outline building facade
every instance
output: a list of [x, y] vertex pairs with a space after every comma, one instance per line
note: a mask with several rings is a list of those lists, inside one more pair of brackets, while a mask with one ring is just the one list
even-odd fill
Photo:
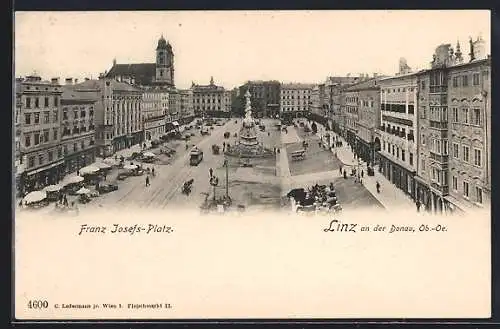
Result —
[[41, 77], [33, 75], [25, 78], [16, 80], [15, 88], [16, 98], [16, 111], [19, 121], [16, 133], [19, 140], [18, 188], [18, 193], [23, 194], [38, 189], [44, 186], [57, 183], [63, 176], [64, 159], [61, 145], [61, 101], [62, 89], [57, 78], [50, 81], [42, 81]]
[[160, 137], [165, 134], [166, 116], [167, 114], [163, 106], [164, 96], [163, 97], [164, 92], [160, 89], [150, 88], [152, 89], [144, 89], [142, 95], [142, 101], [141, 114], [143, 122], [144, 136], [145, 141], [159, 141]]
[[102, 78], [98, 80], [88, 80], [74, 86], [73, 91], [81, 93], [82, 97], [93, 99], [95, 100], [95, 118], [97, 153], [102, 157], [106, 157], [111, 155], [118, 151], [140, 143], [144, 140], [142, 113], [142, 90], [128, 83], [117, 81], [113, 79]]
[[155, 63], [144, 63], [122, 64], [117, 64], [116, 60], [113, 60], [113, 65], [109, 71], [104, 74], [105, 78], [113, 79], [122, 82], [127, 82], [134, 85], [141, 86], [150, 86], [173, 87], [175, 86], [174, 74], [174, 54], [171, 44], [162, 37], [158, 41], [155, 53], [156, 60]]
[[63, 86], [63, 93], [61, 99], [62, 112], [61, 131], [61, 144], [63, 149], [64, 161], [63, 173], [68, 174], [72, 172], [76, 172], [81, 168], [95, 162], [95, 150], [96, 146], [95, 141], [95, 104], [96, 100], [72, 90], [71, 86]]
[[416, 199], [415, 190], [415, 179], [417, 164], [417, 147], [418, 143], [417, 124], [418, 82], [417, 75], [405, 71], [394, 77], [381, 79], [379, 82], [380, 92], [380, 107], [381, 113], [377, 135], [375, 142], [375, 149], [380, 149], [377, 154], [379, 166], [379, 170], [389, 181], [412, 198]]
[[194, 111], [193, 98], [193, 92], [190, 88], [186, 90], [179, 90], [180, 100], [180, 113], [181, 121], [183, 121], [183, 123], [187, 123], [191, 122], [195, 115]]
[[347, 140], [351, 142], [354, 147], [354, 151], [361, 159], [370, 164], [374, 163], [375, 157], [375, 152], [381, 149], [375, 144], [376, 130], [379, 126], [380, 118], [380, 92], [379, 79], [375, 78], [367, 81], [361, 82], [345, 89], [345, 100]]
[[361, 81], [359, 77], [349, 77], [327, 77], [325, 84], [325, 105], [327, 120], [329, 127], [339, 135], [343, 135], [345, 130], [345, 119], [342, 113], [342, 109], [345, 104], [345, 100], [343, 96], [343, 90], [349, 86]]
[[314, 84], [290, 83], [288, 84], [282, 84], [280, 91], [280, 117], [285, 117], [294, 118], [303, 117], [309, 113], [312, 89], [314, 88]]
[[[251, 95], [252, 113], [255, 109], [255, 117], [275, 117], [279, 114], [280, 100], [280, 88], [281, 84], [277, 81], [271, 80], [269, 81], [249, 81], [245, 84], [239, 87], [239, 94], [244, 95], [248, 89]], [[245, 102], [240, 102], [243, 107]]]
[[491, 168], [490, 164], [491, 130], [491, 59], [482, 59], [463, 64], [449, 67], [448, 97], [449, 114], [448, 118], [449, 138], [449, 179], [450, 184], [449, 195], [444, 198], [451, 204], [451, 208], [464, 208], [489, 207], [491, 191]]
[[418, 125], [420, 135], [417, 172], [418, 194], [419, 201], [430, 211], [439, 212], [467, 211], [489, 204], [490, 178], [490, 150], [491, 134], [489, 122], [491, 116], [490, 99], [490, 83], [491, 59], [484, 53], [484, 41], [479, 38], [475, 41], [470, 40], [470, 61], [465, 63], [458, 43], [455, 51], [450, 44], [443, 44], [437, 47], [429, 70], [418, 73], [419, 94]]
[[212, 77], [209, 85], [198, 85], [193, 82], [191, 89], [193, 96], [193, 106], [195, 115], [201, 117], [229, 117], [231, 113], [231, 94], [222, 87], [215, 84], [213, 77]]

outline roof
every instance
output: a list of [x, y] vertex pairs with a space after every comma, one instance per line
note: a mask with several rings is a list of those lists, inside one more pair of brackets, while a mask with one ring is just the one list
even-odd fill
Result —
[[371, 79], [363, 81], [360, 82], [353, 85], [351, 85], [347, 88], [344, 90], [347, 92], [362, 90], [366, 90], [379, 88], [378, 84], [376, 83], [382, 79], [380, 78], [371, 78]]
[[124, 82], [120, 82], [112, 79], [106, 79], [108, 80], [101, 79], [103, 80], [88, 80], [78, 84], [74, 85], [72, 89], [76, 91], [90, 91], [101, 92], [104, 82], [110, 82], [111, 86], [110, 87], [115, 91], [123, 91], [138, 92], [142, 92], [142, 90]]
[[96, 101], [97, 100], [93, 97], [89, 97], [89, 95], [85, 93], [75, 91], [72, 87], [74, 86], [63, 86], [63, 92], [61, 98], [61, 103], [72, 102], [72, 101], [81, 103], [85, 102], [92, 103]]
[[281, 87], [283, 89], [311, 89], [316, 85], [314, 84], [296, 83], [283, 83]]
[[115, 64], [106, 75], [107, 78], [114, 78], [117, 76], [133, 77], [137, 84], [145, 85], [149, 85], [153, 83], [153, 80], [156, 74], [156, 63], [138, 63], [136, 64]]

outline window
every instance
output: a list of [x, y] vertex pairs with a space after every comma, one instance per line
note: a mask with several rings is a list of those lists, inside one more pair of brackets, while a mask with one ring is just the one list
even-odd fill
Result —
[[462, 148], [463, 152], [462, 150], [462, 160], [465, 162], [469, 162], [469, 146], [465, 146], [465, 144]]
[[25, 135], [25, 146], [27, 147], [31, 146], [31, 140], [30, 135]]
[[454, 158], [459, 158], [459, 147], [458, 143], [453, 143], [453, 154], [452, 154]]
[[463, 184], [463, 193], [464, 197], [468, 198], [469, 196], [469, 183], [464, 181]]
[[458, 178], [456, 176], [452, 176], [452, 187], [454, 191], [457, 191], [458, 189]]
[[413, 165], [413, 153], [410, 152], [409, 155], [409, 163], [412, 167]]
[[39, 133], [35, 133], [34, 136], [34, 145], [36, 145], [40, 144], [40, 135]]
[[475, 86], [479, 85], [479, 73], [474, 73], [473, 76], [473, 85], [475, 85]]
[[81, 149], [84, 149], [85, 148], [85, 144], [84, 141], [81, 141]]
[[31, 99], [32, 98], [28, 97], [26, 99], [26, 106], [27, 108], [31, 108]]
[[25, 123], [26, 125], [30, 125], [31, 123], [31, 114], [29, 113], [25, 113]]
[[60, 146], [58, 149], [58, 156], [59, 158], [62, 157], [62, 149]]
[[401, 150], [401, 157], [402, 161], [405, 161], [405, 150]]
[[49, 135], [49, 131], [47, 130], [45, 131], [44, 132], [44, 136], [43, 134], [44, 138], [44, 142], [46, 143], [50, 141]]
[[480, 126], [481, 124], [481, 112], [479, 108], [474, 108], [472, 114], [472, 124], [477, 125], [475, 126]]
[[483, 202], [483, 197], [482, 190], [481, 188], [476, 186], [475, 191], [476, 189], [476, 202], [480, 204], [484, 203]]
[[448, 155], [448, 140], [443, 140], [442, 143], [442, 154], [444, 155]]
[[481, 150], [477, 149], [475, 149], [474, 152], [474, 164], [475, 166], [479, 166], [479, 168], [482, 164], [481, 157]]
[[468, 76], [466, 75], [465, 74], [462, 78], [462, 84], [464, 87], [468, 86]]
[[49, 162], [53, 161], [53, 151], [50, 151], [48, 154], [48, 160]]
[[40, 118], [39, 117], [40, 113], [39, 112], [35, 112], [34, 115], [34, 122], [35, 124], [39, 124], [40, 122], [39, 123]]
[[49, 124], [50, 122], [50, 113], [49, 111], [45, 111], [44, 114], [44, 124]]
[[458, 77], [453, 77], [453, 87], [458, 87]]
[[462, 111], [462, 120], [464, 124], [469, 124], [469, 109], [467, 108], [463, 108]]
[[425, 145], [425, 134], [422, 134], [421, 137], [421, 144], [424, 145]]
[[59, 129], [55, 128], [53, 130], [53, 140], [57, 140], [58, 138], [58, 130]]
[[454, 107], [453, 109], [452, 107], [452, 122], [454, 123], [458, 123], [459, 121], [458, 108]]
[[419, 116], [423, 119], [427, 118], [426, 117], [426, 108], [427, 107], [423, 106], [421, 108], [421, 116]]
[[57, 96], [55, 96], [54, 99], [54, 106], [57, 107], [59, 102], [58, 103], [59, 100]]
[[35, 165], [35, 158], [34, 156], [30, 156], [29, 159], [29, 167], [34, 167]]
[[53, 113], [53, 118], [55, 124], [58, 120], [58, 110], [54, 110]]
[[39, 99], [37, 96], [35, 99], [35, 108], [39, 108]]
[[46, 97], [44, 99], [44, 107], [49, 107], [49, 99], [50, 98]]
[[39, 154], [38, 159], [39, 157], [38, 161], [39, 159], [39, 165], [42, 165], [44, 163], [44, 159], [43, 154]]

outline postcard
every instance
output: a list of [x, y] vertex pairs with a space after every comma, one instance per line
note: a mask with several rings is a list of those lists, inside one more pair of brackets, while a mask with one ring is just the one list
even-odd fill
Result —
[[16, 320], [275, 319], [481, 318], [491, 317], [491, 89], [490, 12], [482, 10], [386, 11], [273, 11], [16, 12], [14, 33], [13, 192], [15, 196], [14, 237], [14, 303]]

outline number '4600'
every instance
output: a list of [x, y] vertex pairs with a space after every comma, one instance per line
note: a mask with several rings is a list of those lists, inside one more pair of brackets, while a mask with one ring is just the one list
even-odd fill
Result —
[[28, 303], [28, 308], [33, 309], [40, 309], [47, 308], [48, 306], [48, 302], [44, 300], [30, 300]]

